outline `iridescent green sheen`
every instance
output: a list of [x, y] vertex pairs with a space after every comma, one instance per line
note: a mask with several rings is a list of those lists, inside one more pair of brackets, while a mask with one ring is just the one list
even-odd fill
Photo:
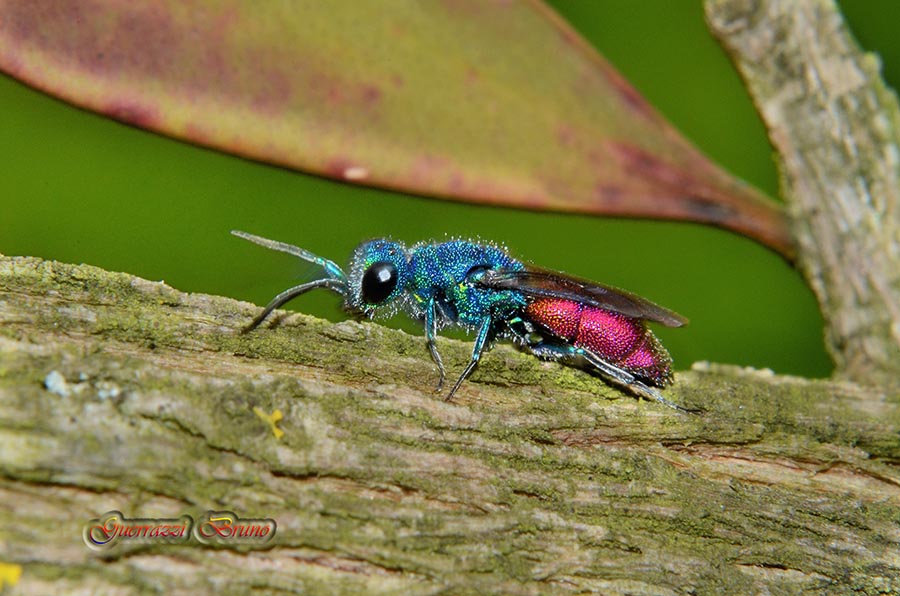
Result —
[[410, 248], [392, 240], [378, 239], [360, 244], [353, 253], [347, 275], [334, 264], [300, 248], [242, 233], [236, 235], [270, 248], [289, 253], [322, 266], [327, 277], [281, 292], [250, 326], [256, 326], [275, 308], [314, 287], [325, 287], [343, 295], [346, 309], [369, 317], [402, 309], [415, 319], [423, 321], [428, 348], [440, 372], [439, 389], [444, 381], [444, 367], [436, 345], [437, 330], [446, 325], [458, 325], [477, 331], [470, 361], [447, 396], [449, 400], [475, 367], [483, 353], [495, 338], [507, 338], [538, 357], [581, 365], [639, 394], [678, 409], [655, 389], [671, 382], [670, 356], [646, 326], [646, 319], [680, 327], [687, 320], [628, 292], [526, 266], [495, 245], [462, 240], [418, 244]]

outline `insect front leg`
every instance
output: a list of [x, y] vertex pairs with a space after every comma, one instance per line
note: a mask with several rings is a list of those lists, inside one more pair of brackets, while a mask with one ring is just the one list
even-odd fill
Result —
[[434, 392], [438, 392], [442, 389], [445, 378], [445, 371], [440, 354], [437, 349], [436, 342], [437, 328], [436, 305], [435, 299], [432, 296], [427, 303], [425, 314], [425, 332], [427, 343], [431, 357], [439, 369], [440, 377]]
[[615, 382], [624, 386], [638, 395], [658, 402], [666, 406], [685, 413], [691, 411], [665, 398], [660, 392], [637, 379], [633, 374], [604, 360], [590, 350], [567, 344], [561, 345], [541, 342], [529, 346], [530, 351], [536, 356], [551, 360], [584, 358], [591, 366], [603, 375]]
[[483, 321], [478, 331], [472, 353], [471, 360], [445, 399], [447, 401], [451, 401], [455, 393], [467, 377], [471, 374], [478, 362], [481, 355], [494, 333], [493, 322], [493, 318], [488, 316]]

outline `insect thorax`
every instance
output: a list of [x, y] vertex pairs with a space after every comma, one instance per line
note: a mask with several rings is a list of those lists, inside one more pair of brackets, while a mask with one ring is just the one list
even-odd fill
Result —
[[499, 268], [518, 270], [525, 267], [498, 247], [459, 240], [435, 244], [426, 244], [413, 247], [410, 262], [410, 278], [408, 292], [411, 298], [408, 303], [412, 315], [421, 318], [429, 301], [434, 298], [437, 306], [437, 314], [445, 319], [445, 323], [457, 323], [464, 326], [477, 326], [488, 316], [505, 318], [525, 305], [525, 299], [519, 292], [508, 290], [499, 291], [479, 287], [473, 282], [478, 272], [486, 269]]

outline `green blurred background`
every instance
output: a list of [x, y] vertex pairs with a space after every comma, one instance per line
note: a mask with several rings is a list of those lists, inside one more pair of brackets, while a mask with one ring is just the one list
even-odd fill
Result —
[[[496, 240], [505, 243], [515, 255], [538, 264], [632, 290], [691, 318], [689, 328], [658, 331], [681, 369], [700, 359], [771, 368], [780, 373], [825, 377], [832, 369], [822, 343], [822, 323], [814, 298], [799, 275], [773, 253], [738, 236], [703, 226], [516, 211], [426, 199], [347, 185], [239, 159], [144, 132], [71, 107], [0, 75], [0, 252], [10, 255], [30, 255], [128, 272], [184, 290], [230, 296], [263, 304], [279, 291], [314, 273], [304, 264], [229, 236], [233, 227], [302, 246], [343, 264], [359, 240], [386, 235], [409, 242], [454, 235]], [[765, 132], [729, 61], [705, 29], [700, 0], [555, 0], [550, 3], [581, 31], [651, 102], [704, 151], [736, 175], [777, 197], [777, 178]], [[900, 78], [900, 42], [895, 41], [900, 5], [896, 0], [844, 1], [846, 19], [863, 46], [882, 55], [887, 82], [896, 87]], [[338, 297], [321, 291], [293, 302], [292, 308], [336, 320], [342, 319]], [[387, 323], [419, 333], [415, 325], [397, 319]]]

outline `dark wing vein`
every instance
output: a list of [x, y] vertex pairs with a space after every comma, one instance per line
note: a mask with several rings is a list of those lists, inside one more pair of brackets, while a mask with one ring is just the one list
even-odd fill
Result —
[[568, 276], [555, 272], [532, 268], [520, 271], [501, 269], [489, 269], [477, 279], [476, 283], [484, 287], [499, 290], [515, 290], [529, 296], [571, 300], [588, 305], [622, 314], [629, 317], [656, 322], [668, 327], [681, 327], [689, 321], [684, 317], [627, 291]]

